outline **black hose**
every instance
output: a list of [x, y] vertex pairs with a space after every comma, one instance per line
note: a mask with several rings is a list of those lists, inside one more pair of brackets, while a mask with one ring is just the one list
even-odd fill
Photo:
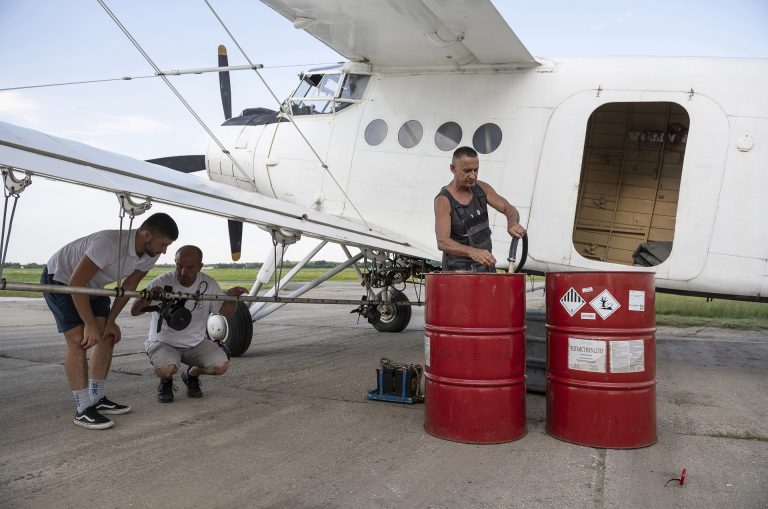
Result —
[[527, 232], [523, 234], [522, 239], [523, 243], [521, 259], [519, 263], [514, 272], [517, 273], [521, 272], [527, 260], [528, 248], [528, 241]]
[[[515, 267], [514, 273], [520, 273], [527, 259], [528, 247], [528, 241], [527, 232], [522, 235], [523, 249], [521, 257], [520, 262], [516, 268]], [[516, 258], [516, 254], [519, 241], [518, 237], [513, 237], [510, 246], [509, 252], [508, 261], [510, 265], [514, 264]]]

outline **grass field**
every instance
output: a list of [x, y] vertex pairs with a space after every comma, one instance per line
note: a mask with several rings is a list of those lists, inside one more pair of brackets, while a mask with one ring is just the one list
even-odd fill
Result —
[[[751, 330], [768, 330], [768, 304], [725, 300], [708, 301], [702, 297], [689, 297], [657, 293], [656, 298], [657, 324], [672, 326], [705, 326]], [[206, 273], [218, 281], [224, 290], [233, 286], [243, 286], [250, 288], [257, 273], [256, 269], [213, 269], [204, 269]], [[41, 269], [16, 269], [6, 268], [2, 275], [8, 282], [23, 283], [38, 283]], [[304, 269], [294, 278], [294, 282], [303, 282], [312, 281], [327, 269]], [[357, 281], [358, 277], [353, 269], [347, 269], [330, 279], [334, 281]], [[0, 298], [9, 296], [20, 297], [42, 297], [41, 293], [31, 292], [0, 291]], [[172, 269], [166, 268], [154, 268], [138, 287], [143, 289], [151, 279]]]
[[[258, 269], [223, 269], [215, 268], [209, 269], [205, 268], [204, 272], [216, 280], [224, 290], [236, 286], [244, 286], [250, 289], [257, 273]], [[8, 282], [21, 283], [38, 283], [42, 269], [22, 269], [6, 268], [3, 272], [3, 276]], [[293, 278], [293, 282], [310, 282], [327, 271], [327, 269], [303, 269]], [[173, 269], [168, 267], [162, 268], [155, 267], [142, 281], [137, 288], [144, 289], [152, 279]], [[339, 273], [330, 280], [334, 281], [357, 281], [358, 277], [354, 269], [350, 268]], [[37, 292], [17, 291], [0, 291], [0, 297], [42, 297], [41, 293]], [[284, 269], [282, 275], [286, 274], [290, 269]]]

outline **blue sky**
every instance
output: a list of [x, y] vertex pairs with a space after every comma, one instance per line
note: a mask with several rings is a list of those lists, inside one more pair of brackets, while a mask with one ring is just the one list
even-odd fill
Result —
[[[681, 2], [564, 1], [542, 2], [495, 0], [494, 4], [532, 54], [541, 57], [611, 55], [708, 56], [768, 58], [768, 0]], [[0, 92], [0, 119], [143, 159], [171, 155], [204, 153], [208, 137], [160, 79], [148, 79]], [[0, 88], [152, 74], [152, 70], [95, 0], [0, 0]], [[218, 43], [228, 45], [231, 65], [246, 63], [203, 1], [110, 0], [106, 2], [162, 70], [214, 67]], [[62, 244], [93, 231], [118, 227], [118, 205], [114, 195], [36, 179], [20, 200], [7, 260], [42, 263]], [[258, 1], [209, 0], [254, 62], [265, 65], [263, 75], [282, 100], [297, 83], [296, 73], [308, 67], [344, 59]], [[151, 211], [167, 211], [178, 219], [182, 232], [180, 242], [200, 244], [209, 263], [229, 260], [225, 220], [157, 205]], [[175, 77], [171, 80], [212, 129], [223, 121], [216, 74]], [[232, 73], [233, 111], [256, 106], [275, 107], [274, 101], [252, 71]], [[245, 227], [244, 261], [262, 261], [270, 245], [268, 237], [255, 227]], [[313, 244], [304, 242], [288, 251], [288, 259], [299, 259]], [[327, 248], [320, 255], [327, 259], [343, 259], [339, 248]], [[171, 263], [172, 254], [160, 260]]]

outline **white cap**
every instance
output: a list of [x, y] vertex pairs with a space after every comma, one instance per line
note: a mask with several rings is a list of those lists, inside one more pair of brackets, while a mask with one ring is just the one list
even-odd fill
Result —
[[207, 324], [207, 332], [209, 337], [214, 341], [225, 341], [228, 335], [228, 324], [226, 318], [219, 314], [211, 314], [208, 319]]

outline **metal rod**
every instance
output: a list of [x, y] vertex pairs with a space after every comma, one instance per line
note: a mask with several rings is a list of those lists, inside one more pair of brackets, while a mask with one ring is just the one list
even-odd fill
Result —
[[[307, 283], [290, 293], [288, 297], [284, 298], [282, 302], [276, 301], [272, 304], [266, 304], [257, 312], [252, 312], [252, 317], [254, 321], [264, 318], [281, 307], [286, 303], [290, 303], [287, 299], [297, 298], [312, 289], [316, 287], [340, 272], [349, 266], [355, 264], [364, 255], [361, 253], [351, 259], [338, 265], [313, 281]], [[370, 301], [357, 300], [358, 305], [370, 303]]]
[[[353, 267], [358, 276], [361, 281], [365, 280], [364, 279], [363, 275], [360, 269], [357, 265], [358, 264], [354, 264]], [[348, 248], [345, 244], [342, 244], [341, 247], [348, 259], [352, 259], [352, 256]]]
[[[296, 274], [320, 251], [328, 242], [323, 240], [298, 263], [274, 286], [263, 295], [266, 297], [272, 297], [275, 293], [277, 289], [283, 288], [284, 285], [291, 281]], [[250, 312], [253, 318], [266, 304], [264, 303], [258, 303], [250, 306]], [[258, 290], [256, 291], [251, 290], [250, 295], [255, 295], [259, 292], [255, 282], [254, 287]], [[274, 266], [274, 260], [271, 260], [271, 261]], [[274, 248], [276, 249], [279, 244]], [[282, 254], [279, 256], [282, 258]]]
[[171, 76], [189, 74], [201, 74], [206, 73], [227, 71], [250, 70], [260, 69], [264, 66], [260, 64], [253, 65], [241, 65], [233, 66], [213, 67], [192, 69], [182, 70], [160, 71], [155, 74], [158, 76]]
[[[79, 294], [97, 296], [137, 298], [151, 300], [169, 300], [180, 299], [210, 301], [257, 302], [286, 304], [291, 303], [314, 304], [334, 304], [353, 305], [370, 304], [370, 301], [347, 299], [335, 299], [311, 298], [251, 296], [247, 295], [235, 296], [220, 294], [204, 294], [198, 295], [193, 293], [175, 292], [166, 292], [164, 299], [150, 299], [151, 294], [150, 290], [133, 291], [120, 288], [104, 289], [58, 285], [50, 285], [26, 283], [18, 283], [8, 282], [3, 279], [0, 283], [0, 290], [13, 291], [23, 291], [65, 294]], [[397, 305], [422, 305], [414, 303], [392, 302]]]

